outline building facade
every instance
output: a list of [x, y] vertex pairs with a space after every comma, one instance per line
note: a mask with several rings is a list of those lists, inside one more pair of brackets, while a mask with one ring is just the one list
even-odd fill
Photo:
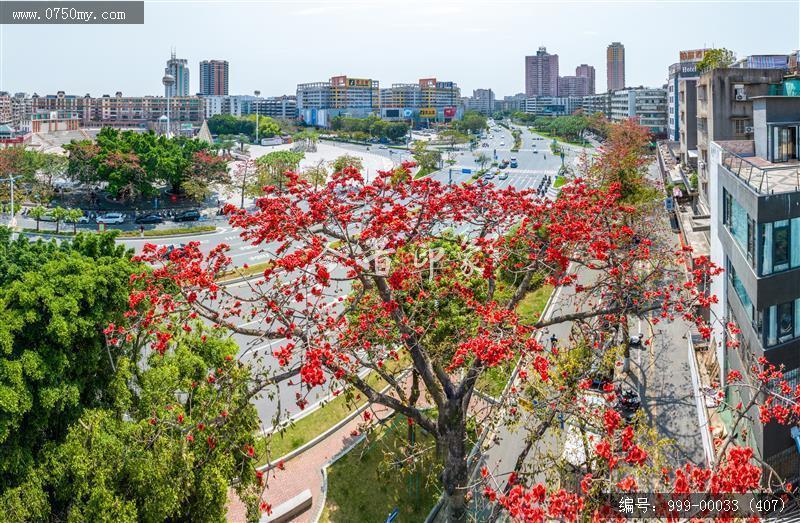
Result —
[[298, 111], [296, 97], [291, 95], [285, 95], [276, 97], [258, 98], [252, 101], [251, 107], [253, 113], [274, 118], [292, 120], [297, 119], [298, 115]]
[[164, 72], [165, 75], [169, 74], [176, 80], [171, 86], [165, 86], [165, 96], [176, 97], [186, 97], [191, 95], [190, 86], [190, 74], [187, 60], [176, 58], [175, 52], [173, 51], [170, 58], [167, 62]]
[[583, 76], [565, 76], [559, 77], [558, 84], [558, 96], [563, 97], [582, 97], [594, 93], [590, 93], [590, 78]]
[[646, 128], [656, 137], [665, 136], [667, 131], [667, 91], [662, 88], [651, 88], [640, 87], [619, 90], [612, 92], [610, 98], [610, 120], [615, 121], [620, 121], [632, 118], [636, 119], [639, 124]]
[[[161, 117], [167, 114], [167, 98], [150, 96], [138, 97], [124, 97], [120, 91], [113, 96], [107, 95], [99, 97], [68, 95], [60, 91], [55, 95], [41, 96], [34, 94], [32, 100], [32, 113], [59, 111], [77, 114], [82, 127], [94, 128], [107, 126], [125, 128], [155, 129]], [[176, 128], [183, 126], [199, 126], [205, 118], [204, 101], [201, 97], [191, 96], [169, 98], [170, 120]]]
[[205, 96], [227, 96], [229, 93], [229, 63], [224, 60], [205, 60], [200, 62], [199, 69], [200, 88], [199, 94]]
[[[712, 343], [719, 365], [719, 379], [726, 394], [726, 402], [735, 406], [740, 400], [746, 405], [750, 397], [747, 387], [735, 386], [725, 387], [728, 373], [733, 370], [741, 372], [747, 381], [752, 381], [751, 369], [762, 356], [771, 364], [784, 366], [784, 377], [793, 387], [799, 383], [800, 363], [800, 187], [797, 182], [800, 97], [778, 96], [751, 96], [753, 131], [750, 138], [737, 140], [710, 140], [708, 152], [708, 199], [711, 217], [711, 261], [726, 270], [713, 280], [711, 290], [718, 300], [712, 307], [712, 317], [720, 318], [713, 330]], [[800, 457], [790, 434], [790, 426], [761, 422], [756, 411], [746, 432], [745, 442], [782, 478], [790, 482], [800, 474]], [[733, 323], [738, 329], [726, 328]]]
[[541, 96], [527, 98], [524, 110], [526, 113], [544, 116], [561, 116], [573, 114], [577, 110], [583, 107], [583, 97], [553, 97]]
[[326, 127], [330, 125], [330, 120], [336, 116], [365, 117], [371, 115], [378, 115], [380, 110], [380, 86], [377, 80], [339, 76], [335, 76], [324, 82], [298, 84], [296, 94], [296, 101], [298, 112], [298, 117], [310, 125]]
[[548, 54], [545, 47], [540, 47], [535, 55], [525, 57], [525, 93], [527, 97], [542, 96], [558, 96], [558, 91], [559, 66], [557, 54]]
[[613, 91], [625, 88], [625, 50], [623, 45], [619, 42], [613, 42], [607, 48], [607, 91]]
[[710, 143], [714, 141], [753, 139], [753, 110], [752, 97], [770, 94], [770, 89], [781, 84], [784, 71], [779, 69], [762, 69], [718, 68], [703, 73], [697, 78], [696, 89], [697, 163], [699, 199], [707, 205], [709, 179], [708, 172]]
[[216, 115], [224, 115], [245, 116], [253, 113], [252, 107], [257, 98], [251, 95], [234, 95], [232, 96], [203, 96], [204, 107], [204, 111], [206, 119], [210, 118]]
[[588, 114], [594, 114], [599, 113], [603, 114], [606, 118], [610, 118], [611, 112], [611, 93], [606, 92], [583, 97], [582, 104], [583, 111]]
[[494, 113], [495, 107], [495, 95], [491, 89], [477, 89], [473, 91], [472, 97], [468, 99], [466, 108], [470, 110], [480, 112], [480, 113], [488, 116]]
[[588, 78], [588, 87], [587, 85], [588, 92], [585, 93], [585, 95], [592, 95], [596, 93], [596, 75], [594, 66], [589, 65], [585, 64], [582, 64], [576, 67], [575, 76]]
[[693, 49], [689, 50], [680, 51], [679, 56], [680, 61], [671, 65], [668, 70], [667, 90], [668, 100], [668, 115], [667, 128], [668, 126], [667, 139], [678, 142], [680, 138], [680, 83], [686, 81], [695, 81], [698, 75], [696, 65], [704, 56], [706, 49]]

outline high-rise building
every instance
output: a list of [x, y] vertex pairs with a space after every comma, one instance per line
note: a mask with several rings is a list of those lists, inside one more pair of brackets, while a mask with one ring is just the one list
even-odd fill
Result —
[[612, 42], [607, 48], [607, 91], [613, 91], [625, 88], [625, 50], [623, 45], [619, 42]]
[[583, 76], [565, 76], [563, 77], [559, 77], [558, 86], [558, 92], [560, 97], [582, 97], [593, 93], [590, 92], [589, 86], [590, 78]]
[[[710, 139], [708, 152], [710, 228], [710, 257], [712, 262], [726, 271], [711, 281], [711, 292], [716, 298], [711, 307], [711, 317], [715, 318], [710, 345], [717, 360], [719, 390], [725, 392], [724, 403], [735, 405], [753, 393], [745, 386], [727, 386], [728, 377], [734, 370], [742, 374], [744, 383], [759, 382], [752, 369], [762, 367], [761, 360], [781, 368], [783, 379], [793, 388], [800, 383], [800, 205], [800, 189], [797, 182], [798, 138], [800, 131], [796, 115], [800, 113], [800, 96], [752, 96], [747, 93], [751, 105], [752, 129], [749, 137], [721, 140]], [[754, 451], [758, 461], [765, 463], [771, 481], [789, 481], [800, 475], [800, 457], [792, 437], [792, 425], [763, 421], [755, 407], [743, 419], [745, 425], [732, 426], [731, 418], [722, 418], [729, 432], [736, 431]], [[734, 69], [719, 69], [721, 76], [714, 76], [713, 86], [729, 87], [723, 81]], [[707, 73], [698, 82], [698, 106], [702, 86]], [[755, 69], [762, 75], [770, 69]]]
[[527, 97], [542, 96], [558, 96], [558, 83], [559, 73], [558, 54], [548, 54], [545, 47], [540, 47], [535, 56], [525, 56], [525, 93]]
[[227, 96], [229, 93], [229, 65], [228, 61], [222, 60], [204, 60], [200, 62], [200, 87], [199, 94], [205, 96]]
[[[589, 65], [585, 64], [582, 64], [576, 67], [575, 76], [580, 77], [584, 77], [588, 78], [588, 92], [584, 95], [592, 95], [596, 93], [595, 70], [594, 66]], [[563, 92], [558, 94], [563, 95]]]
[[172, 75], [175, 81], [171, 86], [165, 86], [165, 96], [176, 97], [183, 97], [190, 96], [190, 74], [187, 59], [178, 59], [172, 50], [171, 57], [167, 62], [164, 74]]

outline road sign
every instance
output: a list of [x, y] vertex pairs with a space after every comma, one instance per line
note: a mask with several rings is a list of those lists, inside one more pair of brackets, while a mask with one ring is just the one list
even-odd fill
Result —
[[462, 168], [462, 174], [471, 174], [472, 170], [469, 168]]

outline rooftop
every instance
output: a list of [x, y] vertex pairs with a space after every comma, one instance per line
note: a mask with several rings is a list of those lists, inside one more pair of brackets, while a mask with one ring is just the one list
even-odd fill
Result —
[[800, 191], [800, 161], [795, 159], [785, 162], [775, 163], [754, 155], [754, 142], [750, 140], [731, 140], [715, 142], [722, 148], [721, 164], [725, 167], [759, 194], [776, 194]]

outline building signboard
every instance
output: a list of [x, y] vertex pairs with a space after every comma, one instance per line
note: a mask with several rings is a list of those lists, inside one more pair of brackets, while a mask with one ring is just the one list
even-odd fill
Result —
[[420, 108], [419, 113], [420, 118], [435, 118], [437, 113], [437, 111], [435, 107], [428, 107], [424, 108]]

